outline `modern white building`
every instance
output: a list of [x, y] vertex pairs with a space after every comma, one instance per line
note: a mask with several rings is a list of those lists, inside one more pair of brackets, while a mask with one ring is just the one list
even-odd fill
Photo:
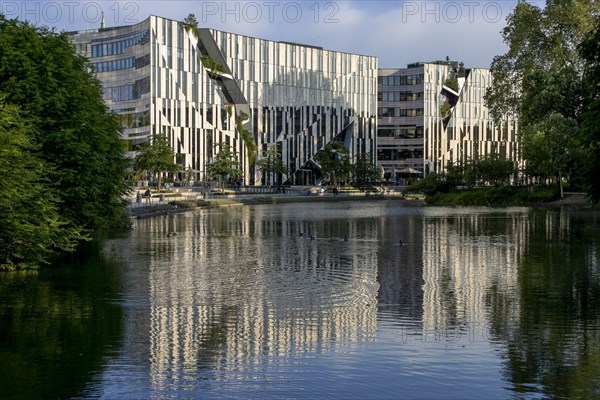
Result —
[[[79, 53], [87, 57], [102, 84], [107, 106], [121, 118], [123, 129], [122, 137], [130, 151], [134, 152], [154, 134], [164, 134], [175, 150], [175, 159], [182, 170], [193, 169], [196, 181], [206, 179], [206, 167], [218, 152], [220, 143], [230, 144], [241, 156], [246, 184], [260, 184], [261, 178], [253, 163], [249, 162], [248, 142], [252, 141], [259, 147], [255, 155], [259, 159], [270, 145], [277, 145], [290, 172], [273, 178], [277, 183], [313, 184], [320, 176], [319, 167], [314, 161], [315, 154], [332, 140], [344, 142], [352, 157], [369, 152], [375, 161], [376, 141], [377, 78], [378, 63], [375, 57], [326, 50], [319, 47], [267, 40], [202, 28], [195, 34], [188, 31], [182, 22], [153, 16], [136, 25], [71, 32], [71, 39]], [[244, 140], [241, 130], [251, 133]]]
[[378, 88], [378, 164], [384, 168], [387, 176], [400, 175], [407, 172], [416, 176], [423, 176], [432, 173], [444, 172], [449, 162], [455, 164], [487, 154], [498, 154], [503, 158], [521, 162], [517, 133], [517, 120], [507, 120], [495, 125], [484, 102], [485, 91], [492, 84], [490, 70], [479, 68], [466, 69], [456, 61], [438, 61], [425, 63], [415, 63], [401, 69], [379, 69]]

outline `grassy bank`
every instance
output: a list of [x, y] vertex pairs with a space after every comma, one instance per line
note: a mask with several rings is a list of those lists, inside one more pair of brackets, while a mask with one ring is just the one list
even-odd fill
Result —
[[559, 198], [559, 194], [556, 187], [523, 187], [506, 186], [502, 187], [487, 187], [461, 190], [450, 193], [438, 193], [426, 197], [426, 203], [432, 205], [449, 205], [472, 206], [528, 206], [551, 202]]

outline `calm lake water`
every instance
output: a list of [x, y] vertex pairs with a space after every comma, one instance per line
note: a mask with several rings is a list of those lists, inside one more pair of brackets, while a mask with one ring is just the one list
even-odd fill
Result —
[[213, 399], [252, 399], [543, 398], [600, 398], [600, 213], [582, 210], [512, 208], [506, 209], [417, 207], [394, 201], [262, 205], [206, 210], [136, 221], [130, 233], [105, 241], [100, 248], [67, 266], [37, 272], [0, 274], [0, 398]]

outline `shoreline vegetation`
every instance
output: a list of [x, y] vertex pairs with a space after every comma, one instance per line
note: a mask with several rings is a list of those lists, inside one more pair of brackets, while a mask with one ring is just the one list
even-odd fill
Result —
[[[545, 206], [555, 204], [559, 205], [561, 198], [557, 188], [552, 186], [500, 186], [498, 187], [483, 187], [462, 189], [447, 193], [440, 192], [427, 196], [425, 200], [429, 205], [479, 206], [501, 207], [518, 206]], [[585, 205], [585, 198], [584, 203], [578, 205]]]

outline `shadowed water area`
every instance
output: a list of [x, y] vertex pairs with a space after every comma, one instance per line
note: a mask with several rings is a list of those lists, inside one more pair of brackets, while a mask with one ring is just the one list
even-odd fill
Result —
[[132, 231], [109, 240], [67, 266], [26, 273], [0, 274], [0, 398], [105, 398], [110, 399], [221, 398], [302, 399], [325, 398], [385, 399], [408, 398], [600, 398], [600, 278], [598, 252], [600, 248], [599, 213], [588, 210], [510, 208], [506, 209], [415, 207], [400, 201], [262, 205], [211, 209], [135, 221]]

